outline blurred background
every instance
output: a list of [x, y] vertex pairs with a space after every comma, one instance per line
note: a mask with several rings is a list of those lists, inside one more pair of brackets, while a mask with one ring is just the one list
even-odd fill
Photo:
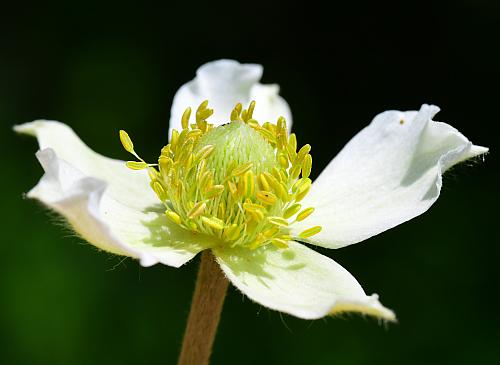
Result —
[[12, 125], [42, 118], [60, 120], [72, 126], [86, 143], [100, 153], [120, 159], [129, 158], [120, 146], [117, 131], [123, 128], [131, 133], [143, 156], [152, 161], [167, 140], [169, 112], [173, 95], [182, 84], [193, 78], [197, 66], [220, 57], [264, 64], [264, 83], [278, 83], [291, 108], [299, 144], [312, 143], [314, 160], [313, 172], [315, 177], [348, 140], [380, 112], [389, 109], [418, 109], [422, 103], [434, 103], [443, 108], [436, 119], [452, 124], [474, 142], [492, 148], [486, 159], [460, 165], [446, 175], [442, 196], [427, 214], [360, 244], [337, 250], [321, 250], [353, 273], [368, 293], [379, 292], [383, 303], [397, 312], [399, 323], [385, 326], [365, 317], [347, 316], [314, 321], [299, 320], [258, 306], [230, 288], [213, 354], [213, 364], [493, 364], [500, 360], [499, 274], [500, 244], [497, 233], [499, 196], [498, 133], [500, 2], [487, 0], [383, 3], [340, 5], [241, 2], [219, 3], [166, 2], [161, 8], [144, 2], [73, 1], [10, 4], [0, 15], [0, 151], [4, 159], [1, 165], [0, 324], [0, 364], [176, 364], [195, 279], [197, 260], [179, 269], [158, 266], [143, 269], [137, 262], [100, 253], [77, 239], [39, 205], [21, 198], [43, 174], [34, 156], [37, 147], [34, 140], [13, 135]]

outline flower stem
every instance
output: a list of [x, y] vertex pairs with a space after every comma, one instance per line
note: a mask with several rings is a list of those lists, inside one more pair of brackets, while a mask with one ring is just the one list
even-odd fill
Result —
[[208, 365], [227, 289], [228, 285], [228, 281], [217, 264], [212, 254], [209, 250], [204, 250], [201, 256], [201, 260], [194, 293], [180, 355], [178, 365]]

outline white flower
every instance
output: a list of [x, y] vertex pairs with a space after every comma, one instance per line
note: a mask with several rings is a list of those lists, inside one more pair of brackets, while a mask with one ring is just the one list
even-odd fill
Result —
[[[439, 197], [442, 181], [442, 173], [455, 164], [487, 152], [486, 148], [474, 145], [451, 125], [431, 120], [439, 110], [436, 106], [423, 105], [419, 111], [388, 111], [380, 114], [348, 143], [313, 183], [307, 196], [308, 185], [300, 194], [284, 183], [288, 191], [280, 195], [279, 187], [269, 186], [270, 195], [261, 195], [258, 202], [256, 191], [264, 189], [258, 180], [259, 173], [240, 164], [223, 168], [227, 174], [240, 167], [240, 173], [231, 173], [242, 184], [235, 196], [244, 196], [236, 208], [250, 214], [250, 224], [232, 218], [233, 226], [217, 218], [220, 201], [210, 205], [211, 215], [206, 213], [208, 206], [187, 193], [174, 191], [175, 181], [182, 181], [183, 176], [161, 177], [159, 171], [132, 171], [125, 166], [125, 162], [106, 158], [89, 149], [68, 126], [58, 122], [40, 120], [14, 127], [16, 131], [37, 137], [41, 149], [36, 154], [46, 173], [27, 196], [37, 199], [66, 218], [76, 232], [98, 248], [117, 254], [137, 258], [144, 267], [159, 263], [179, 268], [202, 250], [211, 249], [223, 271], [233, 284], [253, 300], [267, 307], [303, 318], [312, 319], [339, 312], [354, 311], [393, 320], [394, 313], [380, 304], [377, 295], [367, 296], [355, 278], [337, 263], [296, 241], [302, 241], [328, 248], [338, 248], [361, 241], [415, 217], [427, 210]], [[228, 116], [236, 103], [256, 100], [257, 106], [253, 117], [263, 122], [274, 121], [282, 115], [291, 122], [288, 105], [278, 94], [278, 86], [258, 84], [263, 68], [258, 65], [242, 65], [234, 61], [223, 60], [206, 64], [199, 69], [194, 80], [181, 87], [174, 99], [170, 130], [179, 129], [185, 108], [209, 100], [216, 113], [209, 120], [221, 124], [228, 122]], [[211, 196], [226, 196], [228, 186], [204, 181]], [[293, 154], [278, 170], [293, 175]], [[303, 182], [307, 183], [310, 166], [310, 161], [301, 163]], [[282, 119], [269, 138], [274, 138], [287, 129]], [[207, 109], [202, 105], [196, 122], [206, 123]], [[295, 138], [291, 137], [273, 151], [284, 151]], [[201, 161], [186, 154], [182, 163], [189, 165]], [[133, 151], [128, 135], [122, 133], [122, 142]], [[288, 226], [288, 218], [298, 213], [302, 218]], [[301, 206], [315, 208], [299, 211], [293, 199], [300, 201]], [[269, 224], [278, 226], [278, 230], [266, 234]], [[264, 153], [261, 149], [249, 148], [250, 153]], [[234, 119], [241, 119], [238, 108]], [[159, 164], [170, 164], [166, 157]], [[207, 147], [204, 151], [210, 154], [213, 148]], [[172, 152], [162, 150], [162, 157]], [[243, 118], [250, 126], [254, 121]], [[244, 223], [245, 232], [238, 231]], [[309, 148], [301, 156], [308, 156]], [[185, 201], [186, 195], [194, 200]], [[233, 157], [240, 162], [243, 157]]]

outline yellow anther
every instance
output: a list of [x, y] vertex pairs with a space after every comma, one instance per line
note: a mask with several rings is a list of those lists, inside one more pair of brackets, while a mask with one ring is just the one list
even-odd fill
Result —
[[298, 212], [299, 212], [301, 208], [301, 204], [296, 203], [287, 208], [283, 214], [283, 217], [286, 219], [290, 218]]
[[279, 236], [276, 238], [284, 239], [282, 240], [289, 241], [293, 239], [294, 238], [290, 235], [284, 234]]
[[158, 179], [159, 178], [159, 174], [157, 170], [153, 167], [148, 167], [148, 173], [150, 180], [154, 181]]
[[187, 132], [184, 130], [180, 135], [178, 144], [180, 151], [176, 151], [179, 155], [179, 160], [181, 160], [187, 154], [192, 152], [193, 146], [195, 142], [195, 137], [190, 137], [189, 133], [192, 131]]
[[200, 180], [202, 175], [206, 172], [206, 160], [202, 159], [198, 164], [196, 174], [196, 179], [199, 180]]
[[172, 168], [173, 162], [171, 158], [167, 157], [161, 155], [158, 161], [160, 169], [162, 173], [167, 172]]
[[232, 171], [231, 175], [234, 176], [238, 176], [243, 174], [249, 170], [253, 167], [253, 162], [248, 162], [243, 164], [242, 164], [237, 167]]
[[125, 150], [130, 153], [135, 155], [134, 146], [132, 141], [129, 136], [127, 132], [123, 130], [120, 130], [119, 133], [120, 140]]
[[203, 188], [205, 192], [206, 192], [212, 188], [214, 184], [212, 183], [214, 182], [213, 177], [213, 173], [211, 172], [209, 172], [208, 176], [207, 174], [207, 179], [205, 180], [205, 184], [202, 185]]
[[284, 117], [279, 117], [277, 123], [277, 128], [281, 131], [285, 132], [287, 131], [286, 120]]
[[247, 211], [252, 212], [259, 211], [261, 212], [265, 210], [265, 208], [261, 205], [249, 202], [245, 202], [243, 205], [243, 208]]
[[289, 162], [288, 157], [283, 154], [279, 154], [278, 156], [278, 160], [281, 167], [285, 169], [288, 168]]
[[171, 157], [172, 153], [170, 144], [169, 144], [165, 146], [161, 149], [161, 156], [159, 157]]
[[[279, 182], [276, 177], [271, 174], [268, 172], [264, 172], [263, 175], [264, 175], [266, 180], [271, 187], [275, 190], [278, 190]], [[279, 177], [279, 173], [278, 171], [278, 175]]]
[[187, 139], [189, 140], [186, 140], [180, 149], [180, 153], [179, 151], [178, 156], [177, 161], [182, 161], [188, 158], [190, 154], [191, 154], [193, 150], [193, 146], [194, 142], [192, 139]]
[[255, 129], [260, 129], [260, 125], [259, 125], [258, 121], [257, 121], [253, 119], [250, 119], [245, 123]]
[[240, 120], [240, 116], [242, 109], [242, 104], [240, 103], [238, 103], [232, 111], [230, 117], [230, 119], [232, 122]]
[[212, 228], [220, 230], [224, 229], [224, 222], [221, 220], [217, 218], [213, 217], [208, 217], [202, 216], [201, 218], [202, 222]]
[[205, 171], [202, 175], [199, 180], [199, 186], [205, 190], [210, 189], [213, 184], [213, 172], [211, 171]]
[[206, 205], [206, 203], [204, 202], [199, 202], [194, 205], [194, 207], [189, 211], [188, 216], [188, 218], [193, 219], [199, 216], [204, 212]]
[[141, 170], [146, 168], [149, 166], [146, 162], [140, 161], [142, 162], [132, 161], [127, 161], [126, 164], [127, 167], [134, 170]]
[[296, 160], [295, 160], [297, 164], [302, 164], [303, 158], [311, 151], [311, 147], [308, 143], [301, 148], [297, 154]]
[[233, 182], [229, 181], [227, 182], [229, 190], [232, 196], [235, 197], [237, 196], [238, 190], [237, 185]]
[[240, 229], [238, 225], [233, 223], [229, 227], [224, 230], [223, 236], [226, 240], [230, 240], [231, 241], [235, 240], [239, 237], [240, 233]]
[[[290, 176], [293, 180], [297, 179], [300, 174], [302, 165], [298, 164], [294, 164], [290, 170]], [[295, 160], [296, 162], [296, 159]]]
[[268, 122], [265, 122], [262, 127], [268, 130], [274, 135], [276, 135], [276, 129], [277, 129], [276, 125], [273, 124]]
[[303, 238], [307, 238], [317, 234], [320, 232], [321, 232], [322, 228], [321, 226], [314, 226], [314, 227], [307, 229], [299, 233], [299, 237]]
[[310, 180], [308, 180], [302, 185], [301, 185], [297, 192], [295, 196], [295, 200], [296, 202], [300, 202], [307, 194], [309, 191], [311, 187], [311, 183]]
[[313, 213], [315, 209], [312, 207], [310, 207], [305, 209], [298, 214], [296, 218], [296, 221], [302, 221], [308, 217]]
[[307, 154], [304, 158], [304, 160], [302, 166], [302, 177], [307, 178], [310, 176], [312, 165], [312, 156], [309, 154]]
[[205, 196], [207, 199], [213, 198], [221, 194], [224, 190], [224, 186], [222, 185], [213, 185], [210, 189], [206, 191]]
[[205, 100], [199, 105], [198, 110], [203, 110], [207, 108], [209, 101], [207, 100]]
[[278, 135], [278, 147], [281, 151], [286, 152], [288, 143], [288, 136], [286, 131], [283, 132]]
[[189, 106], [184, 112], [182, 116], [181, 121], [182, 129], [187, 129], [189, 125], [189, 121], [191, 113], [191, 109]]
[[287, 227], [288, 225], [288, 221], [285, 219], [281, 217], [280, 217], [271, 216], [267, 217], [268, 221], [273, 224], [279, 226]]
[[[264, 174], [268, 183], [269, 183], [270, 187], [272, 187], [276, 194], [279, 198], [285, 201], [288, 201], [289, 197], [288, 198], [287, 188], [274, 176], [267, 172], [264, 172]], [[279, 172], [277, 172], [277, 176], [281, 179]]]
[[188, 138], [196, 139], [203, 134], [203, 132], [202, 130], [197, 128], [198, 129], [193, 129], [188, 132]]
[[274, 236], [279, 233], [280, 229], [279, 227], [274, 225], [272, 228], [268, 229], [262, 233], [265, 237], [270, 238]]
[[237, 185], [237, 193], [239, 198], [246, 196], [245, 195], [245, 188], [244, 181], [243, 179], [239, 179]]
[[284, 249], [288, 248], [288, 242], [285, 240], [278, 238], [273, 238], [272, 240], [271, 238], [271, 243], [276, 247], [280, 249]]
[[158, 181], [154, 181], [151, 185], [153, 190], [161, 201], [163, 202], [163, 201], [167, 200], [167, 196], [165, 191], [162, 186]]
[[263, 128], [261, 128], [257, 130], [261, 135], [271, 143], [274, 144], [276, 143], [276, 136], [272, 132], [267, 129]]
[[[202, 121], [197, 122], [197, 126], [203, 133], [207, 132], [208, 128], [208, 122], [206, 120], [202, 120]], [[213, 114], [213, 111], [212, 112]]]
[[185, 166], [187, 172], [190, 169], [193, 163], [194, 159], [194, 154], [190, 153], [186, 159], [185, 160], [184, 166]]
[[168, 218], [173, 222], [179, 225], [182, 223], [181, 218], [178, 214], [172, 211], [166, 211], [165, 213]]
[[262, 173], [258, 175], [258, 183], [261, 190], [268, 191], [270, 188], [270, 186], [265, 176]]
[[253, 114], [255, 107], [255, 101], [252, 101], [249, 106], [247, 110], [243, 111], [243, 113], [242, 118], [244, 122], [247, 122], [252, 119]]
[[232, 176], [232, 171], [237, 167], [238, 163], [237, 161], [233, 160], [231, 160], [228, 165], [227, 170], [227, 174], [228, 176]]
[[[179, 146], [178, 149], [182, 147], [185, 140], [186, 140], [189, 131], [188, 129], [184, 129], [179, 132], [179, 136], [177, 144]], [[178, 152], [182, 152], [180, 151], [175, 151]], [[172, 141], [171, 144], [173, 144]]]
[[275, 190], [278, 196], [284, 201], [288, 201], [290, 197], [289, 197], [286, 186], [282, 183], [279, 183], [276, 190]]
[[257, 222], [259, 222], [263, 220], [264, 218], [265, 217], [263, 212], [259, 210], [248, 210], [249, 215]]
[[171, 140], [170, 141], [171, 149], [173, 152], [177, 152], [177, 144], [180, 136], [179, 132], [175, 129], [173, 129], [172, 132]]
[[286, 184], [287, 184], [288, 178], [288, 174], [286, 170], [285, 169], [281, 169], [279, 172], [280, 177], [281, 181], [282, 182]]
[[252, 196], [254, 193], [255, 188], [254, 175], [252, 171], [253, 170], [249, 170], [244, 173], [243, 178], [243, 186], [244, 194], [247, 196]]
[[257, 191], [256, 197], [258, 200], [267, 205], [272, 205], [276, 203], [277, 199], [276, 195], [271, 192], [267, 191], [259, 191], [258, 193]]
[[297, 141], [296, 136], [293, 132], [292, 134], [290, 134], [287, 147], [287, 151], [290, 159], [292, 160], [296, 157]]
[[206, 145], [197, 152], [196, 156], [196, 160], [199, 160], [207, 158], [210, 154], [214, 151], [215, 147], [214, 145]]
[[312, 183], [311, 179], [307, 178], [301, 178], [296, 181], [292, 187], [292, 192], [295, 193], [296, 193], [298, 189], [302, 187], [304, 184], [308, 183]]
[[201, 103], [197, 110], [196, 115], [196, 122], [198, 126], [209, 117], [213, 114], [213, 110], [207, 108], [208, 104], [208, 100], [205, 100], [205, 101]]

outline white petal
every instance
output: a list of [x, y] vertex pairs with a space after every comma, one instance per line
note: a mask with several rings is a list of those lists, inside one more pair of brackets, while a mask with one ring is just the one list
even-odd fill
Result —
[[41, 150], [36, 154], [46, 173], [37, 185], [28, 193], [28, 197], [37, 199], [56, 211], [66, 218], [76, 232], [86, 240], [99, 248], [116, 254], [129, 256], [139, 259], [144, 267], [159, 263], [178, 267], [193, 258], [197, 253], [210, 245], [210, 240], [183, 230], [170, 223], [163, 214], [164, 210], [149, 186], [149, 177], [145, 171], [133, 171], [126, 168], [123, 161], [110, 159], [97, 154], [85, 145], [67, 125], [51, 121], [36, 121], [15, 127], [15, 131], [37, 136]]
[[486, 153], [488, 149], [474, 145], [456, 129], [447, 124], [433, 121], [432, 117], [440, 110], [435, 106], [423, 105], [419, 112], [387, 111], [376, 116], [372, 123], [355, 136], [329, 164], [314, 183], [309, 194], [303, 201], [303, 206], [312, 206], [316, 208], [314, 214], [294, 227], [295, 234], [308, 227], [318, 225], [322, 226], [323, 231], [305, 241], [324, 247], [337, 248], [359, 242], [411, 219], [425, 212], [437, 199], [440, 193], [442, 182], [442, 173], [459, 162]]
[[252, 300], [266, 307], [306, 319], [317, 319], [329, 314], [353, 311], [376, 316], [389, 320], [395, 320], [394, 313], [380, 304], [377, 295], [367, 296], [357, 281], [348, 271], [332, 260], [296, 242], [290, 241], [288, 249], [282, 250], [268, 245], [260, 249], [253, 251], [244, 248], [240, 249], [213, 249], [215, 256], [222, 269], [233, 284]]
[[285, 100], [278, 95], [279, 91], [278, 85], [263, 85], [259, 83], [263, 72], [262, 66], [255, 64], [241, 64], [233, 60], [218, 60], [203, 65], [197, 70], [195, 79], [183, 85], [176, 93], [171, 110], [169, 137], [174, 128], [181, 130], [181, 117], [187, 107], [192, 107], [191, 122], [194, 123], [194, 111], [204, 100], [208, 100], [210, 108], [214, 109], [214, 114], [209, 119], [210, 123], [220, 125], [229, 122], [230, 113], [239, 101], [245, 108], [252, 100], [256, 100], [255, 118], [260, 122], [271, 121], [276, 122], [277, 118], [281, 116], [286, 117], [289, 129], [292, 123], [291, 114], [289, 107]]

